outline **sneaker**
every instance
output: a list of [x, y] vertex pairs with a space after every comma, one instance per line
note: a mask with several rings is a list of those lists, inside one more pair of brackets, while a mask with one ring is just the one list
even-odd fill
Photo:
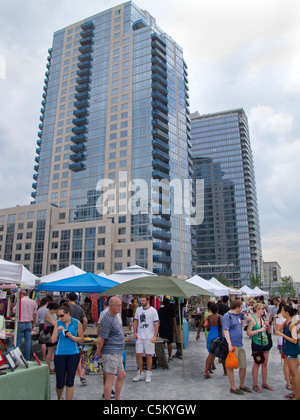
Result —
[[145, 381], [146, 383], [150, 383], [151, 381], [152, 372], [147, 372], [146, 378]]
[[145, 379], [143, 371], [141, 374], [138, 370], [138, 372], [137, 375], [133, 378], [133, 382], [144, 381]]
[[80, 383], [83, 385], [87, 385], [87, 381], [84, 377], [80, 377]]
[[[112, 391], [111, 396], [111, 400], [114, 400], [115, 398], [115, 392]], [[106, 398], [104, 396], [104, 392], [102, 395], [102, 398]]]

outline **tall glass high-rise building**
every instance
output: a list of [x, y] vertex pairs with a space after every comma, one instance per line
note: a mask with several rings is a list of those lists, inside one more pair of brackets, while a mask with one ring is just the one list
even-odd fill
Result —
[[45, 274], [73, 263], [87, 271], [103, 271], [110, 273], [135, 263], [161, 274], [176, 274], [188, 277], [191, 273], [191, 232], [183, 211], [182, 196], [183, 180], [189, 179], [191, 172], [191, 146], [187, 68], [181, 47], [168, 35], [158, 27], [154, 18], [130, 1], [95, 15], [55, 32], [52, 46], [49, 50], [36, 152], [37, 152], [32, 197], [34, 206], [51, 203], [57, 215], [57, 224], [50, 234], [48, 256], [34, 264], [36, 274]]
[[247, 117], [243, 109], [205, 115], [201, 115], [197, 112], [191, 115], [192, 139], [192, 152], [194, 168], [193, 179], [204, 179], [204, 218], [203, 223], [195, 228], [194, 242], [194, 272], [208, 279], [212, 277], [226, 278], [237, 286], [249, 283], [251, 276], [263, 276], [261, 241], [254, 166]]

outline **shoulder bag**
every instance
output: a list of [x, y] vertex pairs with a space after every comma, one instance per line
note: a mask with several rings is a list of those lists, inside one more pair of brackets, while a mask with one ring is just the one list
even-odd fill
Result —
[[216, 338], [212, 340], [210, 347], [210, 353], [214, 355], [214, 356], [222, 359], [226, 359], [228, 354], [228, 345], [227, 341], [224, 337], [222, 332], [222, 328], [220, 320], [220, 315], [218, 318], [218, 330], [219, 334]]

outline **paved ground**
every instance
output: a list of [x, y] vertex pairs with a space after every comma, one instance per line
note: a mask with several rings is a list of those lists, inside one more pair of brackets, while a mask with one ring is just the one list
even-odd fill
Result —
[[[170, 368], [164, 370], [160, 367], [153, 371], [152, 381], [148, 384], [144, 382], [133, 383], [132, 379], [135, 375], [136, 371], [127, 371], [127, 377], [125, 381], [122, 393], [122, 400], [156, 400], [160, 401], [175, 400], [283, 400], [283, 396], [288, 392], [285, 388], [285, 382], [283, 376], [280, 356], [277, 350], [276, 345], [277, 339], [273, 337], [275, 344], [270, 353], [268, 384], [275, 388], [273, 392], [265, 390], [260, 394], [253, 392], [250, 394], [246, 393], [242, 396], [237, 396], [229, 393], [229, 383], [227, 377], [223, 376], [223, 366], [216, 362], [217, 369], [216, 369], [212, 379], [205, 379], [203, 376], [205, 362], [207, 355], [204, 334], [202, 333], [200, 342], [196, 342], [195, 338], [196, 334], [196, 330], [191, 330], [189, 337], [189, 344], [184, 353], [184, 357], [185, 375], [183, 377], [182, 362], [180, 359], [175, 359], [169, 364]], [[98, 375], [90, 375], [85, 377], [89, 384], [85, 386], [81, 385], [77, 375], [75, 382], [74, 400], [102, 400], [103, 386], [102, 376]], [[245, 332], [244, 345], [247, 353], [248, 365], [246, 384], [251, 390], [253, 385], [251, 372], [253, 364], [251, 354], [251, 342]], [[50, 375], [51, 381], [51, 391], [52, 399], [56, 400], [55, 383], [55, 375]], [[128, 357], [133, 356], [134, 347], [127, 349]], [[236, 380], [238, 384], [238, 373], [236, 372]], [[259, 379], [259, 385], [261, 385], [261, 376]]]

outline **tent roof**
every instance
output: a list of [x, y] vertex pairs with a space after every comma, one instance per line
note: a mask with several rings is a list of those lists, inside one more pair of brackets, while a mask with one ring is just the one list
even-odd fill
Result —
[[[152, 276], [156, 276], [156, 274], [152, 273], [153, 272], [147, 270], [144, 268], [137, 265], [135, 265], [126, 268], [120, 271], [114, 273], [107, 276], [106, 277], [118, 283], [123, 283], [133, 279]], [[99, 275], [101, 275], [100, 272]]]
[[253, 290], [254, 293], [255, 291], [256, 295], [254, 296], [259, 296], [261, 295], [265, 296], [269, 295], [269, 293], [260, 289], [260, 288], [256, 286]]
[[247, 296], [252, 297], [257, 296], [257, 294], [251, 289], [246, 285], [244, 285], [240, 290], [246, 293]]
[[214, 284], [225, 290], [229, 291], [229, 294], [236, 295], [241, 295], [242, 293], [241, 291], [234, 288], [228, 287], [220, 282], [216, 278], [212, 277], [209, 281], [209, 282]]
[[22, 283], [26, 286], [31, 287], [35, 287], [35, 280], [38, 280], [38, 277], [33, 274], [29, 271], [21, 264], [15, 263], [0, 259], [0, 283], [11, 284], [18, 284]]
[[50, 282], [68, 278], [87, 273], [73, 264], [71, 265], [58, 271], [42, 277], [40, 279], [41, 283]]
[[109, 290], [109, 294], [115, 295], [124, 294], [141, 295], [145, 294], [152, 295], [165, 295], [177, 297], [189, 298], [194, 295], [210, 296], [212, 294], [199, 287], [176, 278], [165, 276], [148, 276], [150, 277], [137, 278], [118, 285]]
[[102, 277], [96, 275], [92, 273], [86, 273], [61, 280], [59, 280], [40, 284], [37, 289], [39, 291], [48, 291], [67, 292], [71, 292], [100, 293], [105, 291], [117, 285], [117, 283], [109, 279]]
[[214, 295], [219, 296], [228, 295], [228, 291], [227, 291], [220, 287], [211, 283], [208, 281], [197, 275], [185, 280], [187, 282], [195, 285], [202, 288], [207, 291]]

